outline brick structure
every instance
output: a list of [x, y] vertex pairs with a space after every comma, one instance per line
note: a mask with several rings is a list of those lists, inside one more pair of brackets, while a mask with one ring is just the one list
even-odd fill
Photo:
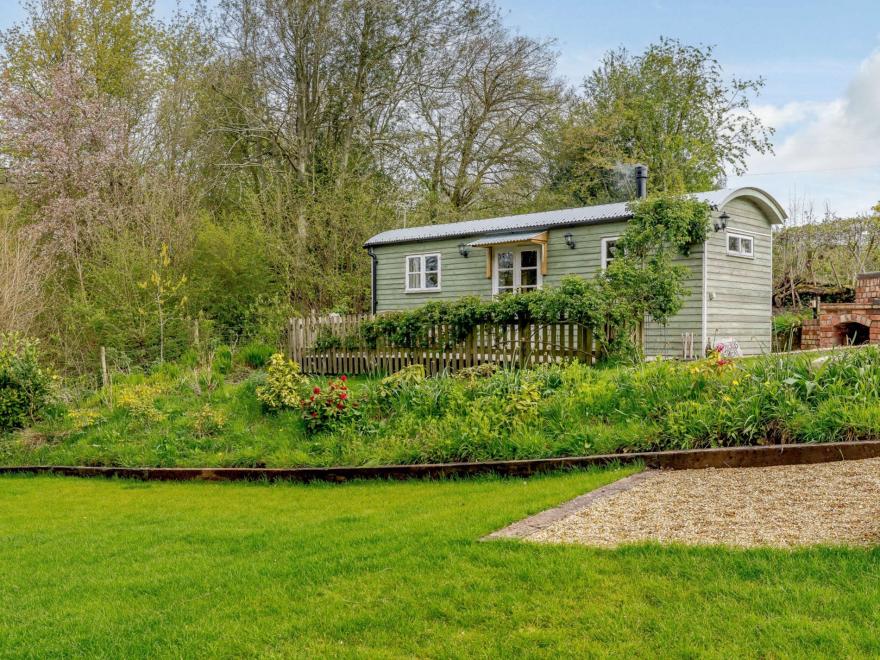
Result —
[[851, 344], [880, 343], [880, 272], [859, 274], [856, 285], [855, 303], [822, 304], [817, 309], [816, 318], [805, 321], [802, 329], [801, 342], [801, 349], [826, 348]]

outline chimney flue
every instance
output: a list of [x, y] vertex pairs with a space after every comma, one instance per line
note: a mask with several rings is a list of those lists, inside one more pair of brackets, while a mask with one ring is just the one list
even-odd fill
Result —
[[636, 198], [643, 199], [647, 197], [647, 189], [648, 169], [646, 165], [635, 165]]

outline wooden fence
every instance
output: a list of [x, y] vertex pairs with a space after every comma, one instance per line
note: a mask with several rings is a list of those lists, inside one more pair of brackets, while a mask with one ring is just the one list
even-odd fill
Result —
[[[370, 315], [332, 315], [289, 320], [287, 334], [288, 357], [300, 364], [304, 373], [325, 375], [338, 374], [391, 373], [412, 364], [424, 364], [427, 373], [433, 374], [491, 363], [504, 367], [519, 367], [578, 359], [591, 364], [595, 359], [595, 347], [591, 329], [572, 322], [548, 324], [526, 323], [478, 325], [462, 342], [453, 340], [449, 327], [439, 326], [431, 329], [426, 348], [403, 348], [389, 345], [380, 337], [375, 348], [345, 348], [357, 335], [360, 322], [369, 319]], [[340, 347], [316, 350], [315, 346], [320, 337], [325, 345], [331, 334]]]

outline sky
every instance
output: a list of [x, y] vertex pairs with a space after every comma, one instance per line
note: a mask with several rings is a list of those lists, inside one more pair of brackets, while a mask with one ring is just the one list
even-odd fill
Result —
[[[713, 45], [726, 75], [744, 78], [764, 78], [765, 86], [753, 105], [756, 114], [776, 130], [773, 140], [775, 155], [754, 154], [749, 158], [747, 175], [729, 177], [728, 186], [752, 185], [767, 190], [785, 206], [809, 204], [821, 215], [826, 207], [842, 216], [866, 211], [880, 199], [880, 2], [876, 0], [726, 0], [600, 0], [497, 0], [506, 24], [515, 32], [542, 39], [553, 39], [559, 56], [558, 74], [577, 86], [608, 50], [622, 46], [637, 53], [662, 35], [693, 44]], [[0, 29], [7, 28], [23, 16], [16, 0], [0, 0]], [[171, 15], [177, 0], [155, 0], [159, 16]]]

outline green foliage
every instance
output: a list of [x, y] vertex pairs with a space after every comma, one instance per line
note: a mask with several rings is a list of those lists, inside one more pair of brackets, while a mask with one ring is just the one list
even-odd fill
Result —
[[220, 336], [227, 341], [239, 338], [252, 339], [275, 339], [279, 335], [287, 307], [280, 302], [286, 295], [284, 280], [277, 274], [284, 271], [283, 256], [279, 253], [269, 230], [255, 222], [250, 222], [246, 219], [228, 221], [224, 226], [207, 220], [199, 228], [192, 254], [192, 305], [217, 323]]
[[803, 325], [803, 321], [811, 316], [811, 311], [807, 310], [801, 311], [790, 311], [772, 315], [773, 350], [778, 351], [788, 351], [793, 350], [799, 347], [799, 334]]
[[824, 302], [852, 302], [857, 277], [860, 273], [880, 271], [880, 204], [875, 205], [869, 212], [846, 218], [837, 217], [830, 208], [821, 216], [813, 212], [812, 207], [801, 202], [794, 204], [786, 224], [774, 232], [773, 256], [774, 302], [778, 307], [804, 308], [817, 298]]
[[620, 173], [620, 163], [643, 163], [649, 166], [651, 190], [666, 193], [697, 192], [716, 188], [728, 169], [740, 174], [745, 171], [746, 157], [751, 152], [765, 153], [771, 150], [769, 138], [772, 133], [754, 114], [750, 104], [763, 85], [763, 81], [726, 78], [711, 46], [690, 46], [673, 39], [661, 39], [637, 55], [622, 49], [606, 53], [599, 66], [585, 79], [582, 94], [552, 140], [553, 187], [584, 203], [633, 198], [633, 184], [630, 172]]
[[498, 365], [491, 363], [485, 363], [476, 366], [464, 368], [459, 370], [453, 374], [454, 378], [471, 380], [490, 377], [497, 373], [499, 369]]
[[159, 422], [165, 419], [165, 415], [156, 407], [156, 400], [167, 388], [160, 382], [152, 383], [135, 383], [118, 387], [114, 392], [114, 402], [117, 407], [123, 410], [132, 418], [143, 422]]
[[217, 410], [207, 404], [193, 414], [192, 419], [192, 432], [198, 438], [214, 437], [223, 431], [227, 423], [227, 415], [222, 411]]
[[383, 378], [380, 382], [377, 392], [380, 400], [388, 400], [403, 389], [425, 380], [426, 376], [424, 365], [420, 364], [413, 364]]
[[168, 243], [162, 243], [158, 256], [154, 261], [148, 278], [139, 283], [140, 287], [148, 293], [147, 299], [155, 317], [148, 312], [149, 308], [142, 308], [140, 312], [148, 324], [155, 320], [159, 335], [159, 362], [165, 362], [165, 332], [167, 324], [184, 313], [187, 302], [187, 297], [183, 291], [187, 281], [186, 275], [177, 275], [173, 272]]
[[323, 326], [319, 328], [314, 344], [314, 348], [319, 351], [323, 351], [341, 348], [343, 345], [343, 340], [337, 336], [326, 326]]
[[266, 409], [274, 411], [299, 408], [302, 401], [300, 393], [306, 381], [301, 374], [299, 365], [287, 359], [279, 352], [270, 357], [265, 384], [256, 388], [256, 396]]
[[[529, 458], [669, 449], [880, 438], [880, 348], [864, 347], [815, 358], [803, 354], [731, 360], [714, 355], [698, 362], [682, 363], [661, 360], [629, 367], [599, 368], [575, 362], [566, 366], [547, 365], [525, 370], [504, 370], [479, 378], [448, 376], [423, 378], [417, 369], [407, 370], [388, 382], [354, 379], [332, 382], [306, 378], [279, 356], [269, 374], [257, 371], [242, 383], [217, 383], [214, 389], [191, 387], [192, 371], [162, 369], [148, 375], [116, 375], [113, 388], [115, 404], [111, 409], [103, 392], [64, 395], [73, 412], [65, 416], [48, 415], [22, 435], [0, 442], [0, 459], [9, 464], [173, 465], [274, 466], [406, 463]], [[271, 407], [263, 400], [270, 389], [278, 401], [281, 381], [288, 396], [286, 405]]]
[[662, 246], [670, 246], [680, 254], [687, 256], [694, 245], [700, 244], [707, 239], [710, 227], [710, 207], [708, 203], [700, 201], [688, 196], [656, 195], [642, 200], [635, 200], [628, 204], [633, 216], [628, 222], [626, 230], [619, 243], [626, 254], [633, 258], [644, 259], [658, 253]]
[[219, 345], [213, 352], [212, 366], [213, 370], [222, 375], [227, 375], [232, 372], [233, 364], [233, 353], [231, 348], [226, 345]]
[[240, 348], [237, 354], [238, 359], [247, 366], [253, 369], [260, 369], [268, 365], [271, 357], [275, 353], [275, 349], [270, 345], [258, 342], [252, 342]]
[[344, 374], [338, 379], [331, 379], [323, 386], [315, 385], [310, 395], [302, 400], [302, 415], [307, 432], [311, 434], [333, 430], [342, 424], [350, 421], [358, 416], [358, 405], [353, 400], [347, 385], [347, 378]]
[[39, 362], [39, 346], [37, 342], [17, 333], [0, 334], [0, 434], [22, 427], [36, 420], [39, 415], [45, 411], [51, 402], [53, 381], [51, 373], [42, 367]]

